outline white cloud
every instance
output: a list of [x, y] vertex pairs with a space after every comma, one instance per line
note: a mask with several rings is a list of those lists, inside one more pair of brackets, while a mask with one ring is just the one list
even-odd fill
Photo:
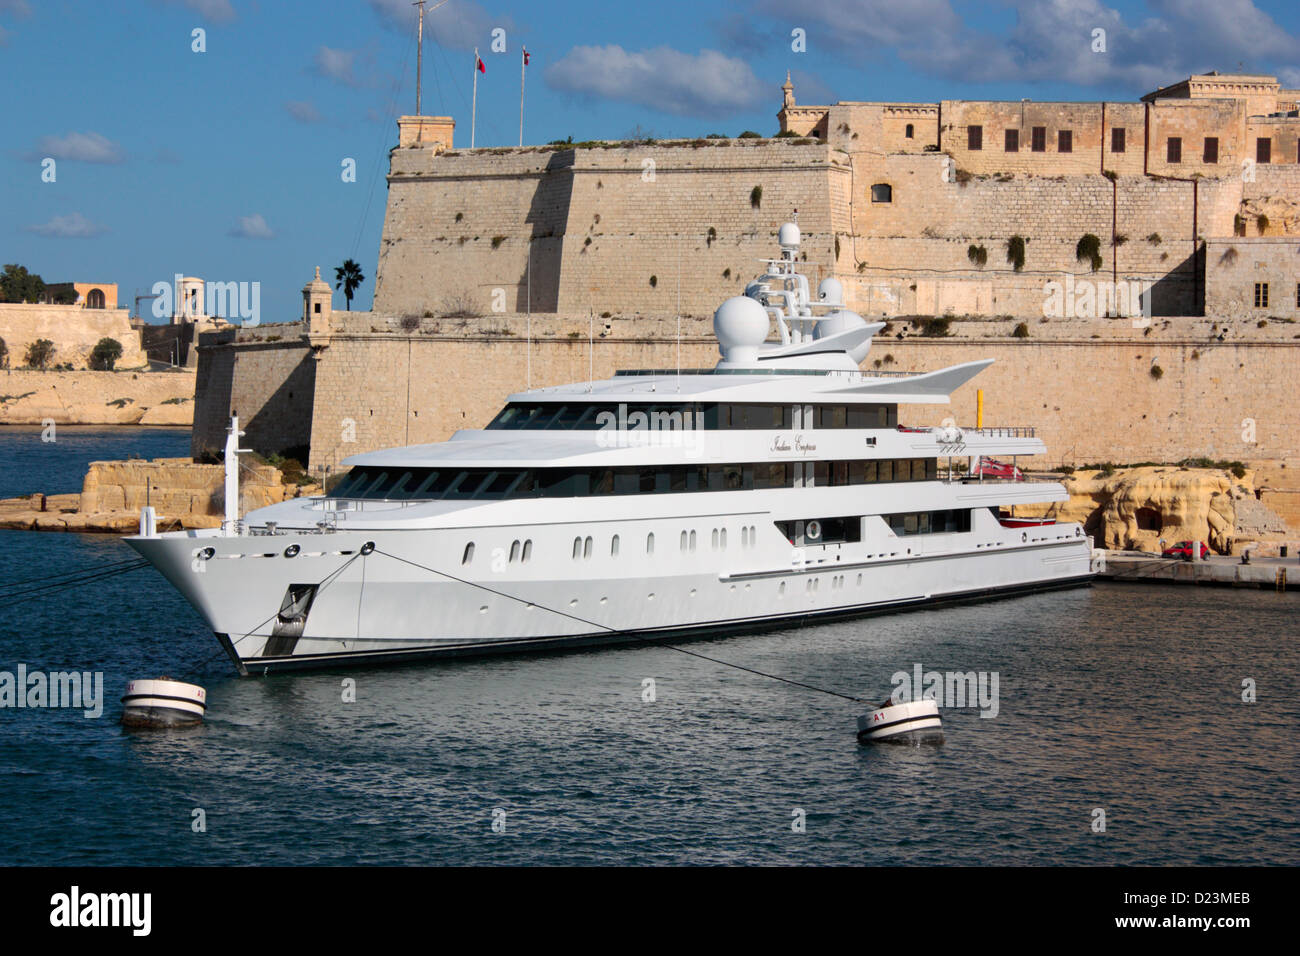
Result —
[[[1099, 0], [1011, 0], [1015, 21], [1009, 29], [990, 30], [967, 23], [949, 0], [920, 0], [902, 5], [890, 0], [805, 0], [800, 14], [810, 21], [809, 50], [818, 44], [851, 61], [876, 61], [885, 49], [920, 71], [961, 82], [1066, 82], [1086, 86], [1122, 84], [1142, 93], [1195, 73], [1216, 69], [1230, 73], [1241, 61], [1245, 70], [1268, 72], [1265, 62], [1293, 62], [1300, 54], [1300, 42], [1249, 0], [1147, 0], [1151, 16], [1129, 18]], [[761, 0], [760, 9], [774, 19], [788, 19], [787, 8], [778, 0]], [[1093, 30], [1106, 30], [1106, 53], [1092, 52]]]
[[232, 21], [236, 15], [230, 0], [163, 0], [172, 6], [178, 3], [183, 6], [215, 23], [224, 23]]
[[239, 217], [238, 224], [228, 234], [233, 237], [255, 239], [270, 239], [274, 237], [273, 232], [261, 214], [251, 214], [253, 215]]
[[[488, 53], [487, 46], [492, 29], [499, 27], [505, 29], [508, 37], [515, 30], [512, 18], [488, 13], [486, 9], [471, 0], [454, 0], [433, 11], [433, 2], [427, 3], [424, 24], [426, 39], [431, 38], [440, 46], [467, 50], [478, 46], [486, 61]], [[408, 0], [369, 0], [369, 5], [385, 24], [407, 37], [414, 37], [418, 9]]]
[[306, 124], [313, 124], [322, 122], [324, 118], [311, 102], [303, 101], [289, 101], [284, 104], [286, 111], [297, 121]]
[[707, 49], [693, 55], [664, 46], [638, 52], [626, 51], [619, 45], [575, 47], [557, 62], [548, 66], [544, 73], [545, 81], [554, 88], [572, 93], [637, 104], [677, 115], [720, 117], [758, 105], [771, 90], [759, 82], [746, 61]]
[[315, 71], [321, 75], [350, 86], [360, 85], [354, 73], [354, 67], [358, 54], [356, 50], [334, 49], [323, 45], [318, 48], [313, 61]]
[[52, 135], [41, 138], [36, 145], [35, 154], [40, 157], [52, 157], [56, 159], [94, 163], [113, 164], [123, 162], [124, 154], [120, 146], [97, 132], [80, 133], [75, 131], [61, 137]]
[[107, 227], [95, 223], [77, 212], [64, 216], [55, 216], [46, 223], [26, 227], [29, 232], [48, 237], [59, 238], [90, 238], [104, 234], [108, 231]]

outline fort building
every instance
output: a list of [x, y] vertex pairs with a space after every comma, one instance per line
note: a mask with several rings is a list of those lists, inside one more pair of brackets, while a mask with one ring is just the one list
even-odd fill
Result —
[[[1060, 462], [1170, 460], [1194, 457], [1281, 461], [1296, 455], [1297, 409], [1285, 390], [1300, 351], [1300, 274], [1300, 96], [1269, 76], [1208, 74], [1190, 77], [1131, 103], [968, 102], [799, 104], [790, 79], [783, 85], [777, 137], [457, 149], [450, 117], [402, 117], [390, 162], [386, 216], [377, 258], [372, 312], [335, 312], [324, 280], [308, 282], [300, 322], [201, 335], [194, 454], [219, 449], [230, 412], [238, 411], [252, 448], [304, 456], [312, 469], [337, 468], [345, 456], [379, 447], [445, 439], [456, 428], [483, 426], [512, 390], [610, 374], [616, 367], [673, 367], [679, 350], [685, 367], [711, 366], [717, 357], [708, 322], [717, 303], [741, 290], [771, 248], [778, 225], [797, 215], [809, 279], [840, 278], [849, 308], [890, 323], [868, 356], [868, 367], [923, 369], [986, 356], [999, 360], [947, 409], [908, 409], [915, 422], [972, 416], [974, 387], [986, 388], [989, 418], [1036, 426]], [[1051, 284], [1089, 291], [1089, 307], [1053, 311]], [[1136, 317], [1112, 306], [1119, 285], [1137, 290]]]

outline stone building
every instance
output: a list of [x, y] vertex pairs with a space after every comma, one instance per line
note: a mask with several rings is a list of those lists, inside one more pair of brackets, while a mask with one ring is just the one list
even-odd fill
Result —
[[[1300, 234], [1297, 94], [1270, 77], [1205, 74], [1154, 92], [1137, 103], [937, 102], [798, 105], [792, 82], [783, 84], [779, 137], [456, 149], [450, 117], [402, 117], [391, 158], [372, 312], [333, 312], [328, 284], [316, 277], [305, 286], [302, 325], [226, 330], [201, 337], [194, 454], [219, 449], [230, 412], [238, 410], [252, 448], [301, 456], [317, 472], [372, 448], [443, 439], [458, 428], [483, 426], [509, 392], [632, 368], [700, 367], [717, 360], [708, 320], [719, 301], [739, 292], [773, 248], [778, 225], [796, 215], [803, 234], [803, 269], [811, 280], [840, 278], [850, 308], [892, 322], [868, 358], [877, 367], [923, 369], [986, 357], [999, 360], [981, 379], [991, 420], [1038, 426], [1057, 462], [1171, 460], [1192, 456], [1276, 461], [1294, 457], [1298, 424], [1288, 390], [1300, 343], [1294, 328]], [[1048, 289], [1108, 283], [1138, 289], [1144, 320], [1050, 310]], [[930, 425], [956, 410], [965, 422], [973, 405], [973, 386], [954, 396], [953, 409], [909, 408], [910, 420]], [[1255, 306], [1257, 285], [1267, 289], [1268, 306]], [[1241, 421], [1259, 420], [1246, 443]]]

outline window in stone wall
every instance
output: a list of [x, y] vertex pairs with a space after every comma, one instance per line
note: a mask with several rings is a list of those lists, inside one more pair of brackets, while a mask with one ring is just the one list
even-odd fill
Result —
[[1072, 130], [1060, 130], [1058, 133], [1058, 153], [1072, 153]]
[[1254, 288], [1254, 304], [1256, 308], [1267, 308], [1269, 303], [1269, 283], [1255, 283]]
[[1004, 152], [1018, 152], [1019, 142], [1018, 130], [1014, 129], [1005, 129]]
[[1111, 149], [1112, 153], [1121, 153], [1125, 152], [1125, 128], [1112, 128], [1112, 138]]
[[892, 187], [888, 184], [874, 184], [871, 188], [871, 196], [872, 202], [884, 203], [888, 203], [892, 202]]
[[1219, 141], [1217, 137], [1206, 137], [1204, 141], [1203, 160], [1204, 163], [1217, 163], [1219, 152]]
[[907, 124], [905, 128], [905, 138], [914, 138], [914, 124]]
[[1262, 137], [1257, 139], [1256, 144], [1256, 162], [1259, 164], [1268, 164], [1271, 160], [1271, 138], [1266, 138]]
[[1045, 152], [1046, 136], [1046, 127], [1037, 126], [1032, 128], [1031, 135], [1031, 150], [1034, 152]]
[[978, 151], [982, 150], [982, 126], [978, 125], [973, 125], [968, 127], [968, 150], [973, 151]]
[[1171, 164], [1181, 163], [1181, 137], [1169, 137], [1167, 140], [1167, 162]]

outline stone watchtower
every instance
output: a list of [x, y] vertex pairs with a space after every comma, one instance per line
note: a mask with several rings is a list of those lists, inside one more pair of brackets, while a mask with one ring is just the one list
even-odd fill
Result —
[[319, 340], [322, 345], [328, 344], [331, 328], [332, 300], [332, 291], [329, 285], [320, 277], [320, 266], [316, 266], [313, 280], [303, 287], [303, 321], [314, 347]]

